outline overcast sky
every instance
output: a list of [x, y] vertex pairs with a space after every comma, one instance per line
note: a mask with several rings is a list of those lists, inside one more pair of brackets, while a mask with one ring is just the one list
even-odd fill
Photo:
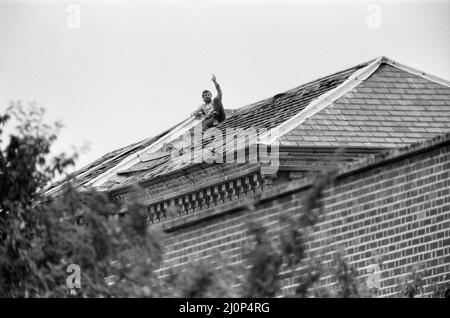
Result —
[[213, 90], [210, 73], [214, 73], [223, 89], [225, 108], [238, 108], [307, 82], [382, 55], [440, 77], [450, 80], [450, 1], [310, 1], [108, 1], [100, 2], [70, 1], [0, 1], [0, 111], [4, 111], [11, 100], [34, 101], [47, 109], [49, 120], [61, 119], [66, 126], [54, 151], [70, 150], [72, 146], [80, 147], [85, 141], [90, 143], [90, 151], [79, 158], [79, 167], [112, 150], [154, 135], [183, 120], [202, 103], [201, 92], [205, 89]]

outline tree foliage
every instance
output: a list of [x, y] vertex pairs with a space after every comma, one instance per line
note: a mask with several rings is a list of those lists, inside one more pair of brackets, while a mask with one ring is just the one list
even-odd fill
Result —
[[[0, 227], [1, 231], [0, 254], [0, 296], [19, 297], [39, 297], [66, 296], [68, 291], [66, 284], [66, 269], [69, 264], [78, 264], [81, 268], [83, 287], [78, 292], [80, 296], [119, 296], [148, 295], [158, 292], [158, 279], [153, 273], [161, 257], [161, 248], [158, 233], [151, 232], [146, 225], [145, 208], [137, 204], [131, 205], [129, 217], [124, 220], [118, 216], [118, 206], [107, 195], [93, 191], [80, 192], [74, 190], [68, 182], [60, 196], [53, 198], [41, 196], [42, 189], [59, 173], [74, 162], [75, 157], [62, 155], [49, 159], [50, 147], [57, 137], [58, 130], [62, 126], [57, 123], [51, 125], [44, 123], [44, 110], [33, 105], [26, 108], [19, 103], [14, 103], [0, 119], [2, 143], [0, 181]], [[9, 138], [9, 142], [4, 140], [4, 128], [12, 118], [18, 124]], [[117, 283], [109, 287], [105, 282], [105, 277], [112, 276], [117, 277]], [[132, 260], [136, 266], [128, 266], [126, 256], [131, 254], [142, 256]], [[155, 288], [147, 289], [155, 283]]]
[[[207, 260], [194, 261], [162, 279], [158, 272], [164, 253], [163, 245], [164, 234], [148, 225], [146, 207], [136, 201], [128, 205], [126, 216], [121, 216], [119, 205], [108, 195], [91, 189], [80, 191], [71, 187], [70, 176], [58, 196], [43, 196], [43, 190], [56, 176], [65, 172], [67, 167], [74, 164], [77, 156], [62, 154], [55, 157], [50, 157], [50, 150], [58, 135], [61, 125], [57, 123], [49, 124], [44, 121], [45, 110], [32, 104], [25, 108], [21, 103], [13, 103], [0, 118], [0, 297], [64, 297], [68, 296], [87, 297], [274, 297], [282, 294], [282, 279], [297, 279], [293, 297], [366, 297], [371, 295], [359, 282], [355, 271], [338, 252], [332, 268], [336, 284], [334, 289], [317, 288], [317, 283], [324, 274], [330, 275], [318, 259], [307, 258], [307, 242], [313, 226], [319, 221], [324, 212], [321, 203], [324, 189], [333, 182], [335, 171], [329, 171], [319, 177], [302, 203], [302, 210], [295, 215], [283, 216], [280, 220], [281, 227], [275, 236], [261, 224], [249, 222], [251, 243], [246, 249], [246, 261], [244, 266], [238, 268], [228, 264], [226, 259], [220, 253]], [[81, 268], [82, 289], [71, 289], [67, 288], [68, 268], [73, 263]], [[402, 289], [405, 296], [414, 297], [421, 289], [421, 278], [416, 277]], [[448, 288], [436, 291], [436, 296], [448, 296]], [[12, 133], [5, 137], [5, 128], [14, 123]]]

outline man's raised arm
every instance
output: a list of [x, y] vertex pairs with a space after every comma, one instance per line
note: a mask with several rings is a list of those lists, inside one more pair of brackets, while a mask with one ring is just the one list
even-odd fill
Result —
[[212, 80], [216, 88], [217, 92], [217, 97], [220, 99], [222, 99], [222, 91], [220, 87], [220, 86], [216, 80], [216, 78], [214, 74], [212, 74]]

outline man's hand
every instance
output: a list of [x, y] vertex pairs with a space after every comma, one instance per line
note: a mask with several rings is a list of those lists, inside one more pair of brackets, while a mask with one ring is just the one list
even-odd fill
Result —
[[212, 74], [212, 82], [215, 84], [217, 84], [216, 78], [214, 74]]

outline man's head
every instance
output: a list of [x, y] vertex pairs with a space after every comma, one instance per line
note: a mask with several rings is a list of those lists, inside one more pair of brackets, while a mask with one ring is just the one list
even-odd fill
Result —
[[212, 93], [208, 90], [204, 90], [202, 94], [203, 101], [206, 103], [210, 103], [212, 99]]

